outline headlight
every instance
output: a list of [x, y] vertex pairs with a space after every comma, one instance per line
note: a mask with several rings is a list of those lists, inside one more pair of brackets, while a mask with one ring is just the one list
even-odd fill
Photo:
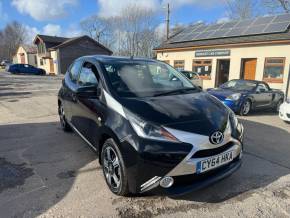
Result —
[[236, 101], [240, 99], [241, 95], [240, 93], [236, 93], [234, 94], [233, 94], [227, 97], [226, 100], [235, 100]]
[[230, 119], [234, 127], [237, 127], [239, 123], [237, 116], [231, 111], [229, 117], [230, 115]]
[[162, 127], [160, 127], [142, 120], [131, 113], [126, 111], [126, 115], [133, 128], [138, 136], [149, 139], [164, 141], [177, 142], [179, 142], [177, 138], [175, 137], [170, 133]]

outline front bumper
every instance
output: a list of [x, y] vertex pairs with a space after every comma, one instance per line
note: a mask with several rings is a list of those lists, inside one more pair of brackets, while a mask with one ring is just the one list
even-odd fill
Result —
[[236, 113], [238, 113], [240, 109], [241, 103], [240, 105], [240, 101], [225, 100], [221, 100], [223, 104], [227, 106], [233, 111]]
[[279, 117], [283, 120], [289, 122], [290, 122], [290, 104], [285, 102], [280, 106], [279, 115]]
[[[209, 138], [210, 137], [191, 133], [180, 132], [180, 131], [167, 128], [167, 130], [180, 139], [181, 143], [157, 142], [139, 138], [133, 141], [138, 142], [138, 155], [127, 154], [126, 156], [129, 157], [136, 156], [135, 160], [130, 159], [129, 164], [127, 164], [130, 191], [136, 193], [142, 193], [154, 189], [159, 188], [168, 194], [184, 193], [186, 189], [188, 191], [195, 189], [198, 189], [211, 184], [229, 175], [239, 168], [241, 161], [243, 146], [242, 147], [243, 130], [238, 137], [233, 137], [230, 124], [229, 124], [224, 133], [224, 140], [222, 144], [214, 145], [209, 142]], [[198, 173], [197, 166], [199, 162], [229, 151], [233, 151], [233, 160], [230, 162], [203, 173]], [[163, 190], [159, 185], [162, 178], [167, 176], [173, 177], [176, 182], [169, 188]], [[190, 178], [182, 183], [179, 182], [180, 178]], [[131, 146], [126, 145], [122, 146], [127, 148]], [[132, 145], [132, 139], [130, 144]]]

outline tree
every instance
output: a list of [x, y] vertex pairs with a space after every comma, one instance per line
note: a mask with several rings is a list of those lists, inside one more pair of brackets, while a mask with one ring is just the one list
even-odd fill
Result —
[[112, 50], [116, 55], [135, 56], [152, 57], [153, 55], [152, 49], [159, 44], [159, 40], [158, 35], [155, 30], [158, 24], [155, 14], [152, 10], [138, 7], [136, 4], [132, 4], [125, 8], [124, 8], [120, 15], [115, 17], [105, 18], [97, 16], [94, 16], [85, 20], [81, 22], [81, 26], [84, 32], [88, 33], [92, 37]]
[[290, 1], [288, 0], [262, 0], [262, 1], [267, 9], [269, 10], [269, 13], [279, 13], [283, 12], [286, 13], [290, 13]]
[[8, 23], [4, 29], [0, 31], [0, 59], [5, 59], [12, 60], [12, 58], [16, 53], [17, 50], [20, 45], [26, 41], [27, 33], [27, 29], [21, 24], [15, 21], [14, 22]]
[[114, 38], [113, 29], [113, 19], [111, 18], [104, 18], [97, 16], [91, 16], [80, 23], [81, 29], [91, 37], [97, 41], [108, 47], [111, 47], [115, 40]]
[[258, 10], [257, 4], [258, 6], [258, 0], [225, 0], [227, 9], [227, 16], [232, 19], [244, 19], [251, 18], [257, 15], [258, 11], [257, 8]]

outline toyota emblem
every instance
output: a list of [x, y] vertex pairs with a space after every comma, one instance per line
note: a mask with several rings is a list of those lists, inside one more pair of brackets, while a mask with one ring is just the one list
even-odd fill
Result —
[[224, 138], [224, 136], [222, 132], [218, 131], [214, 132], [210, 137], [210, 139], [211, 143], [217, 145], [217, 144], [221, 144], [223, 142]]

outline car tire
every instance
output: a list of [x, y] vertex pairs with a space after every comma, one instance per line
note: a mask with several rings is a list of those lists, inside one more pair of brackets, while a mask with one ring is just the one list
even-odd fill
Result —
[[281, 98], [277, 103], [277, 104], [273, 109], [273, 110], [275, 113], [279, 113], [279, 111], [280, 107], [283, 102], [283, 101]]
[[250, 113], [252, 105], [251, 101], [248, 99], [247, 100], [243, 102], [240, 108], [240, 110], [239, 114], [242, 116], [246, 116]]
[[62, 104], [60, 103], [58, 110], [59, 114], [61, 129], [62, 127], [63, 131], [67, 132], [71, 132], [72, 130], [71, 126], [69, 124], [66, 119], [64, 109]]
[[107, 184], [110, 190], [115, 194], [121, 196], [129, 196], [128, 179], [122, 155], [115, 141], [111, 138], [107, 140], [106, 140], [102, 148], [101, 155], [101, 161], [103, 170], [103, 174], [105, 178]]

